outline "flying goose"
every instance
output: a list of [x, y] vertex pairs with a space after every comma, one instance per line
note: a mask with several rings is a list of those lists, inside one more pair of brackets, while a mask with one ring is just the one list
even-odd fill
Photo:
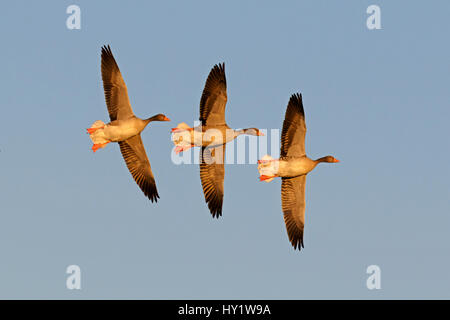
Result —
[[267, 155], [257, 162], [261, 181], [270, 182], [276, 177], [281, 177], [282, 181], [281, 191], [282, 209], [289, 239], [294, 248], [300, 250], [304, 245], [303, 239], [305, 216], [304, 218], [305, 206], [305, 189], [306, 175], [322, 162], [335, 163], [340, 161], [331, 156], [327, 156], [314, 160], [307, 157], [305, 153], [305, 141], [306, 127], [301, 94], [293, 94], [288, 104], [282, 129], [281, 142], [280, 159], [274, 159]]
[[123, 157], [128, 168], [134, 179], [147, 198], [156, 202], [159, 197], [154, 177], [140, 134], [149, 123], [153, 121], [171, 121], [163, 114], [158, 114], [150, 118], [145, 119], [141, 119], [135, 116], [132, 110], [128, 96], [126, 84], [123, 79], [118, 66], [109, 46], [102, 47], [101, 53], [101, 69], [106, 103], [110, 118], [110, 122], [106, 124], [101, 120], [97, 120], [87, 131], [94, 144], [92, 148], [94, 152], [112, 142], [118, 142]]
[[222, 214], [222, 209], [224, 190], [224, 167], [225, 145], [242, 134], [258, 136], [263, 135], [258, 128], [250, 128], [238, 130], [231, 129], [226, 123], [225, 118], [225, 110], [227, 99], [225, 68], [224, 63], [213, 66], [208, 76], [200, 101], [200, 119], [201, 125], [193, 128], [189, 127], [186, 123], [180, 123], [177, 127], [172, 129], [173, 134], [172, 139], [176, 147], [174, 152], [179, 153], [196, 146], [201, 147], [200, 160], [200, 177], [206, 202], [213, 217], [219, 218]]

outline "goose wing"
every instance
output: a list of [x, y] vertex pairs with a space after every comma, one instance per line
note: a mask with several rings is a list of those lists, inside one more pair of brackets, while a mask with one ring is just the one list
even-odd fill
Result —
[[101, 69], [106, 103], [111, 121], [122, 119], [126, 119], [134, 116], [128, 96], [127, 88], [120, 71], [109, 46], [110, 45], [102, 47], [101, 53]]
[[301, 94], [296, 93], [292, 95], [288, 104], [285, 115], [282, 131], [280, 157], [300, 157], [305, 155], [305, 142], [306, 126]]
[[304, 245], [303, 239], [305, 216], [305, 189], [306, 175], [302, 175], [294, 178], [282, 178], [281, 196], [282, 200], [282, 210], [284, 214], [284, 219], [289, 239], [293, 247], [300, 250]]
[[213, 148], [202, 147], [200, 157], [200, 175], [201, 181], [206, 203], [207, 203], [212, 216], [217, 218], [222, 215], [222, 210], [224, 190], [224, 167], [225, 145]]
[[152, 201], [156, 202], [159, 197], [157, 190], [155, 181], [148, 158], [146, 154], [140, 134], [138, 134], [126, 140], [119, 142], [120, 149], [123, 157], [130, 172], [136, 182], [145, 195], [147, 197]]
[[200, 103], [200, 117], [199, 119], [202, 123], [202, 125], [213, 126], [225, 125], [225, 110], [227, 99], [225, 69], [224, 63], [213, 66], [209, 74], [203, 91]]

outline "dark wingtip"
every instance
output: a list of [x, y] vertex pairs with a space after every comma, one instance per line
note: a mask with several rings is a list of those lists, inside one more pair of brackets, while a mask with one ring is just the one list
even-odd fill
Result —
[[225, 78], [225, 62], [221, 62], [223, 63], [218, 63], [214, 65], [209, 73], [210, 73], [210, 75], [214, 77], [215, 76], [219, 78]]
[[293, 239], [295, 240], [291, 240], [291, 243], [295, 251], [296, 250], [301, 251], [302, 248], [304, 248], [304, 244], [303, 239]]
[[224, 71], [225, 69], [225, 62], [220, 62], [222, 63], [218, 63], [214, 65], [213, 69], [214, 69], [218, 68], [219, 70]]
[[101, 51], [101, 53], [102, 57], [107, 56], [112, 56], [112, 52], [110, 47], [109, 44], [107, 45], [102, 46]]
[[295, 93], [291, 95], [288, 105], [288, 109], [290, 105], [291, 106], [298, 110], [304, 117], [304, 111], [302, 99], [302, 94], [300, 93]]
[[300, 237], [291, 239], [290, 238], [290, 242], [292, 246], [294, 249], [295, 250], [301, 251], [302, 248], [304, 248], [303, 236]]
[[220, 82], [220, 79], [222, 82], [223, 80], [226, 85], [225, 66], [225, 62], [220, 63], [216, 64], [215, 64], [210, 72], [209, 77], [213, 78], [217, 78]]
[[301, 248], [304, 248], [304, 243], [303, 239], [304, 235], [304, 230], [303, 223], [300, 227], [297, 223], [293, 218], [291, 213], [289, 212], [284, 214], [284, 218], [286, 226], [288, 238], [290, 242], [294, 249], [295, 250], [299, 249], [297, 250], [301, 251]]
[[147, 197], [151, 200], [152, 204], [153, 202], [157, 203], [159, 198], [160, 198], [159, 194], [156, 192], [152, 194], [149, 194]]
[[296, 104], [301, 104], [302, 102], [302, 94], [300, 93], [296, 93], [292, 94], [290, 98], [290, 102], [292, 102]]
[[211, 211], [212, 217], [215, 218], [220, 219], [218, 218], [222, 216], [222, 212], [221, 211], [217, 211], [215, 212]]
[[209, 202], [208, 205], [208, 207], [213, 218], [217, 218], [217, 219], [222, 216], [222, 208], [220, 203], [220, 205], [212, 204], [212, 202]]

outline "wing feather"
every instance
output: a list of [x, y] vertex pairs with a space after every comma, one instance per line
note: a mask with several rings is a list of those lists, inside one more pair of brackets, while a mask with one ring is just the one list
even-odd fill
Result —
[[288, 236], [291, 243], [294, 248], [300, 250], [305, 245], [303, 240], [305, 217], [305, 191], [306, 175], [302, 175], [294, 178], [282, 178], [281, 196], [282, 200], [282, 208]]
[[305, 155], [305, 142], [306, 126], [301, 94], [293, 94], [291, 97], [286, 110], [281, 137], [281, 144], [280, 157], [300, 157]]
[[218, 125], [225, 125], [225, 110], [227, 99], [225, 68], [224, 63], [213, 66], [208, 76], [202, 95], [200, 103], [200, 117], [199, 119], [203, 125], [213, 126]]
[[130, 118], [134, 115], [131, 106], [128, 96], [127, 88], [109, 45], [102, 47], [101, 53], [101, 68], [105, 99], [111, 121]]
[[224, 165], [225, 145], [214, 148], [203, 147], [201, 150], [200, 159], [200, 176], [206, 203], [213, 217], [219, 218], [222, 214], [223, 199], [224, 191]]
[[146, 154], [140, 135], [136, 135], [124, 141], [119, 142], [120, 150], [127, 166], [133, 178], [143, 192], [145, 196], [149, 198], [152, 202], [156, 202], [159, 197], [156, 186], [156, 183], [151, 168], [150, 163]]

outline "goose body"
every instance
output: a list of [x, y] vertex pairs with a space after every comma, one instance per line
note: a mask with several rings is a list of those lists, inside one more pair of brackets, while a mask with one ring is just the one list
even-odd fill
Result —
[[173, 134], [172, 139], [175, 145], [175, 152], [178, 153], [189, 149], [193, 147], [200, 147], [200, 176], [205, 200], [213, 217], [218, 217], [222, 215], [222, 210], [224, 190], [223, 186], [224, 182], [224, 160], [226, 143], [231, 141], [241, 134], [258, 135], [262, 135], [258, 128], [251, 128], [239, 130], [233, 130], [226, 124], [225, 117], [225, 110], [227, 99], [225, 68], [223, 63], [213, 67], [209, 74], [201, 97], [200, 106], [200, 117], [201, 125], [193, 128], [189, 127], [186, 123], [180, 123], [177, 127], [172, 129]]
[[274, 159], [267, 155], [257, 162], [261, 181], [269, 182], [279, 176], [282, 180], [281, 193], [282, 209], [289, 239], [294, 249], [301, 249], [304, 245], [303, 239], [305, 216], [305, 186], [307, 174], [313, 170], [318, 164], [324, 162], [333, 163], [340, 162], [332, 156], [327, 156], [314, 160], [306, 156], [305, 151], [305, 141], [306, 127], [301, 94], [292, 95], [288, 104], [282, 129], [281, 142], [280, 159]]
[[135, 116], [127, 119], [121, 120], [115, 120], [110, 122], [97, 130], [93, 132], [94, 144], [96, 139], [100, 138], [112, 142], [120, 142], [139, 134], [144, 130], [148, 123], [147, 121], [139, 118]]
[[165, 115], [159, 114], [147, 119], [142, 119], [135, 116], [132, 110], [128, 97], [127, 88], [110, 48], [111, 47], [102, 47], [101, 58], [101, 69], [106, 103], [111, 121], [106, 124], [100, 120], [95, 121], [91, 127], [86, 130], [94, 144], [92, 148], [94, 152], [112, 142], [118, 142], [122, 155], [128, 168], [134, 179], [145, 195], [153, 202], [159, 198], [154, 177], [140, 134], [151, 121], [170, 121]]
[[192, 128], [173, 128], [173, 135], [172, 139], [177, 147], [182, 147], [175, 150], [178, 153], [184, 151], [188, 148], [193, 147], [216, 147], [221, 146], [235, 139], [241, 134], [262, 135], [262, 134], [258, 129], [254, 128], [239, 130], [235, 130], [225, 125], [219, 126], [199, 126]]
[[305, 156], [304, 157], [294, 158], [290, 158], [282, 159], [278, 160], [278, 166], [277, 175], [281, 177], [294, 177], [306, 174], [313, 170], [317, 164], [315, 161]]

